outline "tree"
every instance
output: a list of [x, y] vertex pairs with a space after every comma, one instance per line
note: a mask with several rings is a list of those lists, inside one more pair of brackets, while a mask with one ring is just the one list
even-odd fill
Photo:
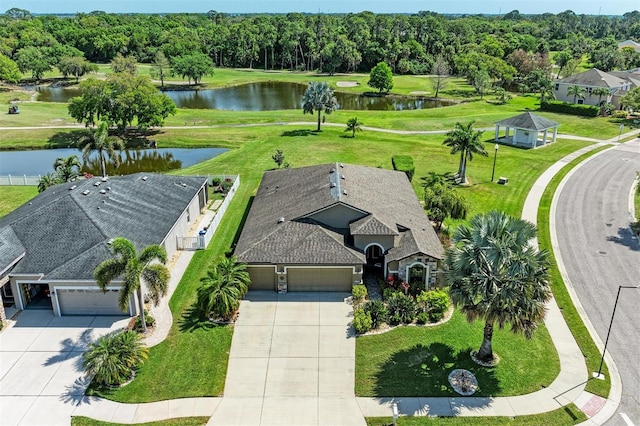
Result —
[[608, 88], [604, 87], [597, 87], [592, 90], [591, 95], [598, 96], [598, 105], [602, 104], [602, 98], [603, 96], [607, 96], [607, 98], [610, 94], [610, 90]]
[[151, 73], [154, 78], [159, 78], [161, 82], [161, 87], [164, 88], [164, 80], [169, 74], [171, 70], [171, 66], [168, 60], [162, 51], [158, 51], [155, 56], [152, 64]]
[[434, 87], [435, 93], [435, 99], [438, 99], [439, 92], [445, 88], [449, 78], [450, 69], [447, 63], [440, 54], [436, 60], [431, 70], [432, 75], [431, 80]]
[[123, 56], [119, 54], [111, 60], [111, 70], [115, 73], [126, 73], [132, 76], [137, 76], [137, 60], [132, 56]]
[[622, 96], [620, 100], [621, 106], [625, 109], [632, 109], [636, 111], [640, 110], [640, 87], [636, 87]]
[[82, 165], [79, 160], [77, 156], [73, 155], [68, 157], [60, 157], [55, 160], [54, 165], [54, 169], [57, 176], [61, 182], [69, 182], [75, 180], [79, 175], [80, 170]]
[[100, 384], [106, 386], [119, 385], [132, 378], [134, 369], [138, 367], [142, 362], [148, 358], [148, 348], [143, 345], [141, 336], [133, 330], [128, 330], [106, 334], [98, 338], [95, 342], [89, 343], [87, 350], [82, 354], [82, 367], [86, 376]]
[[39, 193], [43, 192], [50, 187], [57, 184], [61, 183], [58, 176], [54, 173], [48, 173], [45, 175], [41, 176], [39, 180], [37, 185]]
[[227, 320], [233, 317], [239, 306], [241, 298], [245, 295], [250, 284], [250, 276], [246, 269], [246, 264], [238, 262], [237, 257], [234, 256], [229, 258], [225, 257], [214, 264], [208, 269], [206, 276], [201, 279], [201, 284], [197, 291], [197, 306], [200, 313], [208, 318], [211, 314], [216, 318], [221, 318]]
[[189, 81], [193, 80], [196, 86], [203, 76], [213, 74], [214, 70], [214, 64], [210, 57], [201, 53], [194, 53], [187, 55], [180, 56], [172, 60], [172, 64], [174, 72], [183, 78], [187, 77]]
[[[124, 238], [115, 238], [110, 245], [115, 257], [105, 260], [97, 266], [94, 272], [94, 277], [99, 287], [105, 292], [109, 284], [118, 277], [122, 277], [122, 285], [118, 302], [121, 310], [125, 311], [128, 307], [132, 295], [137, 291], [138, 307], [144, 332], [147, 330], [144, 314], [144, 301], [142, 281], [143, 281], [151, 301], [157, 306], [161, 297], [166, 294], [170, 275], [166, 267], [167, 255], [164, 247], [155, 244], [147, 246], [138, 255], [132, 242]], [[151, 263], [156, 260], [160, 263]]]
[[392, 70], [386, 62], [380, 62], [370, 70], [370, 76], [369, 80], [367, 84], [371, 87], [379, 90], [381, 94], [384, 90], [387, 94], [393, 87], [393, 77]]
[[317, 131], [321, 131], [321, 113], [329, 114], [338, 108], [338, 104], [333, 92], [333, 88], [332, 90], [327, 82], [310, 82], [308, 87], [305, 91], [303, 97], [303, 113], [307, 113], [312, 114], [317, 111]]
[[483, 131], [477, 131], [473, 129], [474, 120], [466, 124], [457, 122], [453, 129], [447, 133], [443, 144], [451, 148], [451, 154], [460, 153], [460, 157], [458, 173], [461, 182], [466, 184], [466, 175], [467, 161], [473, 160], [473, 154], [479, 154], [484, 156], [488, 155], [481, 141]]
[[77, 83], [80, 77], [90, 72], [97, 72], [98, 70], [97, 65], [89, 63], [85, 58], [80, 56], [70, 57], [62, 57], [57, 66], [58, 68], [65, 78], [71, 75], [75, 77]]
[[4, 55], [0, 54], [0, 80], [9, 83], [17, 84], [23, 76], [17, 64], [13, 60], [8, 57]]
[[491, 84], [491, 78], [486, 70], [480, 69], [474, 74], [473, 79], [473, 85], [477, 93], [480, 94], [480, 98], [483, 99], [484, 94]]
[[562, 50], [564, 51], [557, 52], [553, 57], [555, 63], [558, 68], [557, 78], [559, 78], [561, 73], [563, 69], [573, 58], [573, 56], [571, 52], [567, 50]]
[[92, 151], [97, 151], [98, 153], [101, 167], [102, 177], [106, 177], [106, 167], [105, 154], [108, 155], [116, 168], [120, 165], [120, 158], [118, 154], [115, 150], [124, 148], [123, 142], [116, 138], [109, 136], [109, 129], [106, 122], [99, 122], [97, 127], [89, 130], [80, 140], [77, 147], [82, 150], [84, 163], [87, 164]]
[[452, 302], [460, 308], [470, 323], [480, 318], [485, 321], [483, 340], [482, 344], [476, 355], [477, 359], [484, 362], [493, 362], [492, 340], [495, 323], [501, 329], [508, 325], [513, 333], [523, 333], [526, 338], [531, 338], [539, 322], [545, 317], [545, 304], [552, 296], [548, 280], [549, 259], [547, 251], [536, 251], [528, 242], [536, 236], [536, 229], [534, 225], [524, 220], [512, 217], [503, 212], [492, 211], [472, 218], [470, 226], [464, 224], [459, 226], [453, 236], [454, 246], [445, 253], [445, 264], [448, 269], [446, 277]]
[[53, 64], [56, 58], [52, 58], [44, 48], [30, 46], [18, 50], [16, 54], [16, 62], [21, 72], [31, 72], [33, 80], [40, 80], [43, 76], [45, 72], [52, 70]]
[[279, 168], [281, 167], [285, 160], [285, 157], [282, 150], [278, 149], [274, 155], [273, 154], [272, 158]]
[[449, 218], [456, 219], [465, 219], [468, 211], [468, 204], [462, 195], [457, 192], [446, 177], [432, 172], [429, 177], [422, 177], [424, 192], [424, 207], [430, 220], [436, 223], [438, 230], [440, 230], [445, 219]]
[[577, 102], [577, 98], [584, 99], [584, 95], [587, 91], [585, 89], [577, 85], [573, 85], [567, 88], [567, 96], [571, 96], [575, 97], [573, 103], [575, 104]]
[[355, 137], [356, 132], [362, 131], [362, 124], [358, 119], [357, 117], [353, 117], [347, 120], [345, 132], [352, 132], [352, 138], [356, 138]]

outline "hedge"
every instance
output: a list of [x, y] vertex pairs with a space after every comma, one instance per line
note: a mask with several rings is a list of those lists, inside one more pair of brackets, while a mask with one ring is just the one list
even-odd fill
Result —
[[413, 162], [413, 158], [411, 156], [403, 155], [396, 155], [392, 157], [392, 163], [394, 170], [406, 172], [405, 173], [411, 182], [415, 171], [415, 167]]
[[567, 102], [553, 101], [546, 101], [541, 103], [541, 110], [546, 111], [582, 116], [591, 117], [598, 117], [600, 110], [597, 106], [578, 104], [572, 104]]

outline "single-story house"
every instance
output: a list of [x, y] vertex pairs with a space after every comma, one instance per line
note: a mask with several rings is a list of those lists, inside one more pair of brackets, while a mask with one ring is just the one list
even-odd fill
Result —
[[[584, 89], [584, 98], [577, 97], [575, 101], [579, 104], [598, 106], [603, 102], [614, 104], [618, 108], [620, 107], [619, 98], [630, 90], [637, 86], [636, 84], [626, 76], [625, 72], [606, 72], [593, 68], [584, 72], [567, 77], [556, 81], [554, 87], [554, 95], [557, 100], [574, 103], [574, 95], [568, 95], [568, 88], [576, 85]], [[593, 90], [597, 88], [604, 88], [608, 90], [608, 95], [597, 95], [593, 94]]]
[[[188, 235], [189, 229], [194, 226], [207, 203], [207, 178], [138, 173], [126, 176], [103, 178], [99, 177], [56, 185], [46, 190], [27, 203], [0, 219], [0, 275], [1, 297], [5, 305], [13, 303], [18, 310], [31, 308], [52, 309], [55, 315], [123, 315], [117, 304], [121, 282], [115, 280], [104, 294], [97, 286], [92, 272], [103, 261], [113, 256], [108, 243], [114, 238], [121, 237], [127, 238], [140, 250], [151, 244], [160, 244], [166, 249], [169, 259], [177, 251], [179, 238]], [[135, 316], [137, 306], [133, 296], [127, 314]]]
[[332, 163], [306, 167], [268, 171], [264, 174], [235, 250], [240, 261], [247, 262], [253, 290], [322, 291], [351, 291], [353, 285], [362, 283], [365, 266], [383, 276], [393, 275], [404, 281], [423, 283], [426, 289], [436, 284], [436, 272], [445, 252], [405, 173], [396, 171], [346, 164]]
[[[557, 133], [559, 123], [528, 111], [527, 112], [499, 121], [495, 123], [495, 132], [494, 141], [509, 145], [528, 148], [535, 148], [556, 141]], [[505, 128], [504, 135], [501, 135], [500, 130], [501, 126]], [[513, 133], [510, 132], [513, 128]]]
[[618, 49], [621, 50], [624, 48], [631, 48], [640, 53], [640, 43], [636, 42], [632, 40], [629, 39], [618, 43]]

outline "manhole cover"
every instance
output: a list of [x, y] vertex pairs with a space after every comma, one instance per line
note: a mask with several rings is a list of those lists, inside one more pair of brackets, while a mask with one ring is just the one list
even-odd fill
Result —
[[596, 252], [601, 255], [606, 255], [607, 253], [608, 252], [604, 251], [601, 250]]
[[606, 225], [607, 227], [611, 227], [612, 225], [612, 223], [607, 223]]

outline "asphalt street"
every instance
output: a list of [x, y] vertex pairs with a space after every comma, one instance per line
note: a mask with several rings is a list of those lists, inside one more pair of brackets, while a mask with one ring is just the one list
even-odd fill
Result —
[[[583, 163], [568, 179], [558, 195], [555, 213], [555, 223], [559, 252], [571, 282], [586, 313], [602, 342], [605, 342], [619, 286], [635, 286], [640, 284], [640, 243], [631, 232], [630, 225], [634, 220], [629, 210], [629, 195], [636, 174], [640, 169], [640, 140], [636, 139], [595, 156]], [[640, 426], [640, 289], [630, 289], [622, 288], [607, 349], [612, 355], [620, 374], [623, 386], [621, 402], [616, 413], [606, 424], [613, 426]]]

